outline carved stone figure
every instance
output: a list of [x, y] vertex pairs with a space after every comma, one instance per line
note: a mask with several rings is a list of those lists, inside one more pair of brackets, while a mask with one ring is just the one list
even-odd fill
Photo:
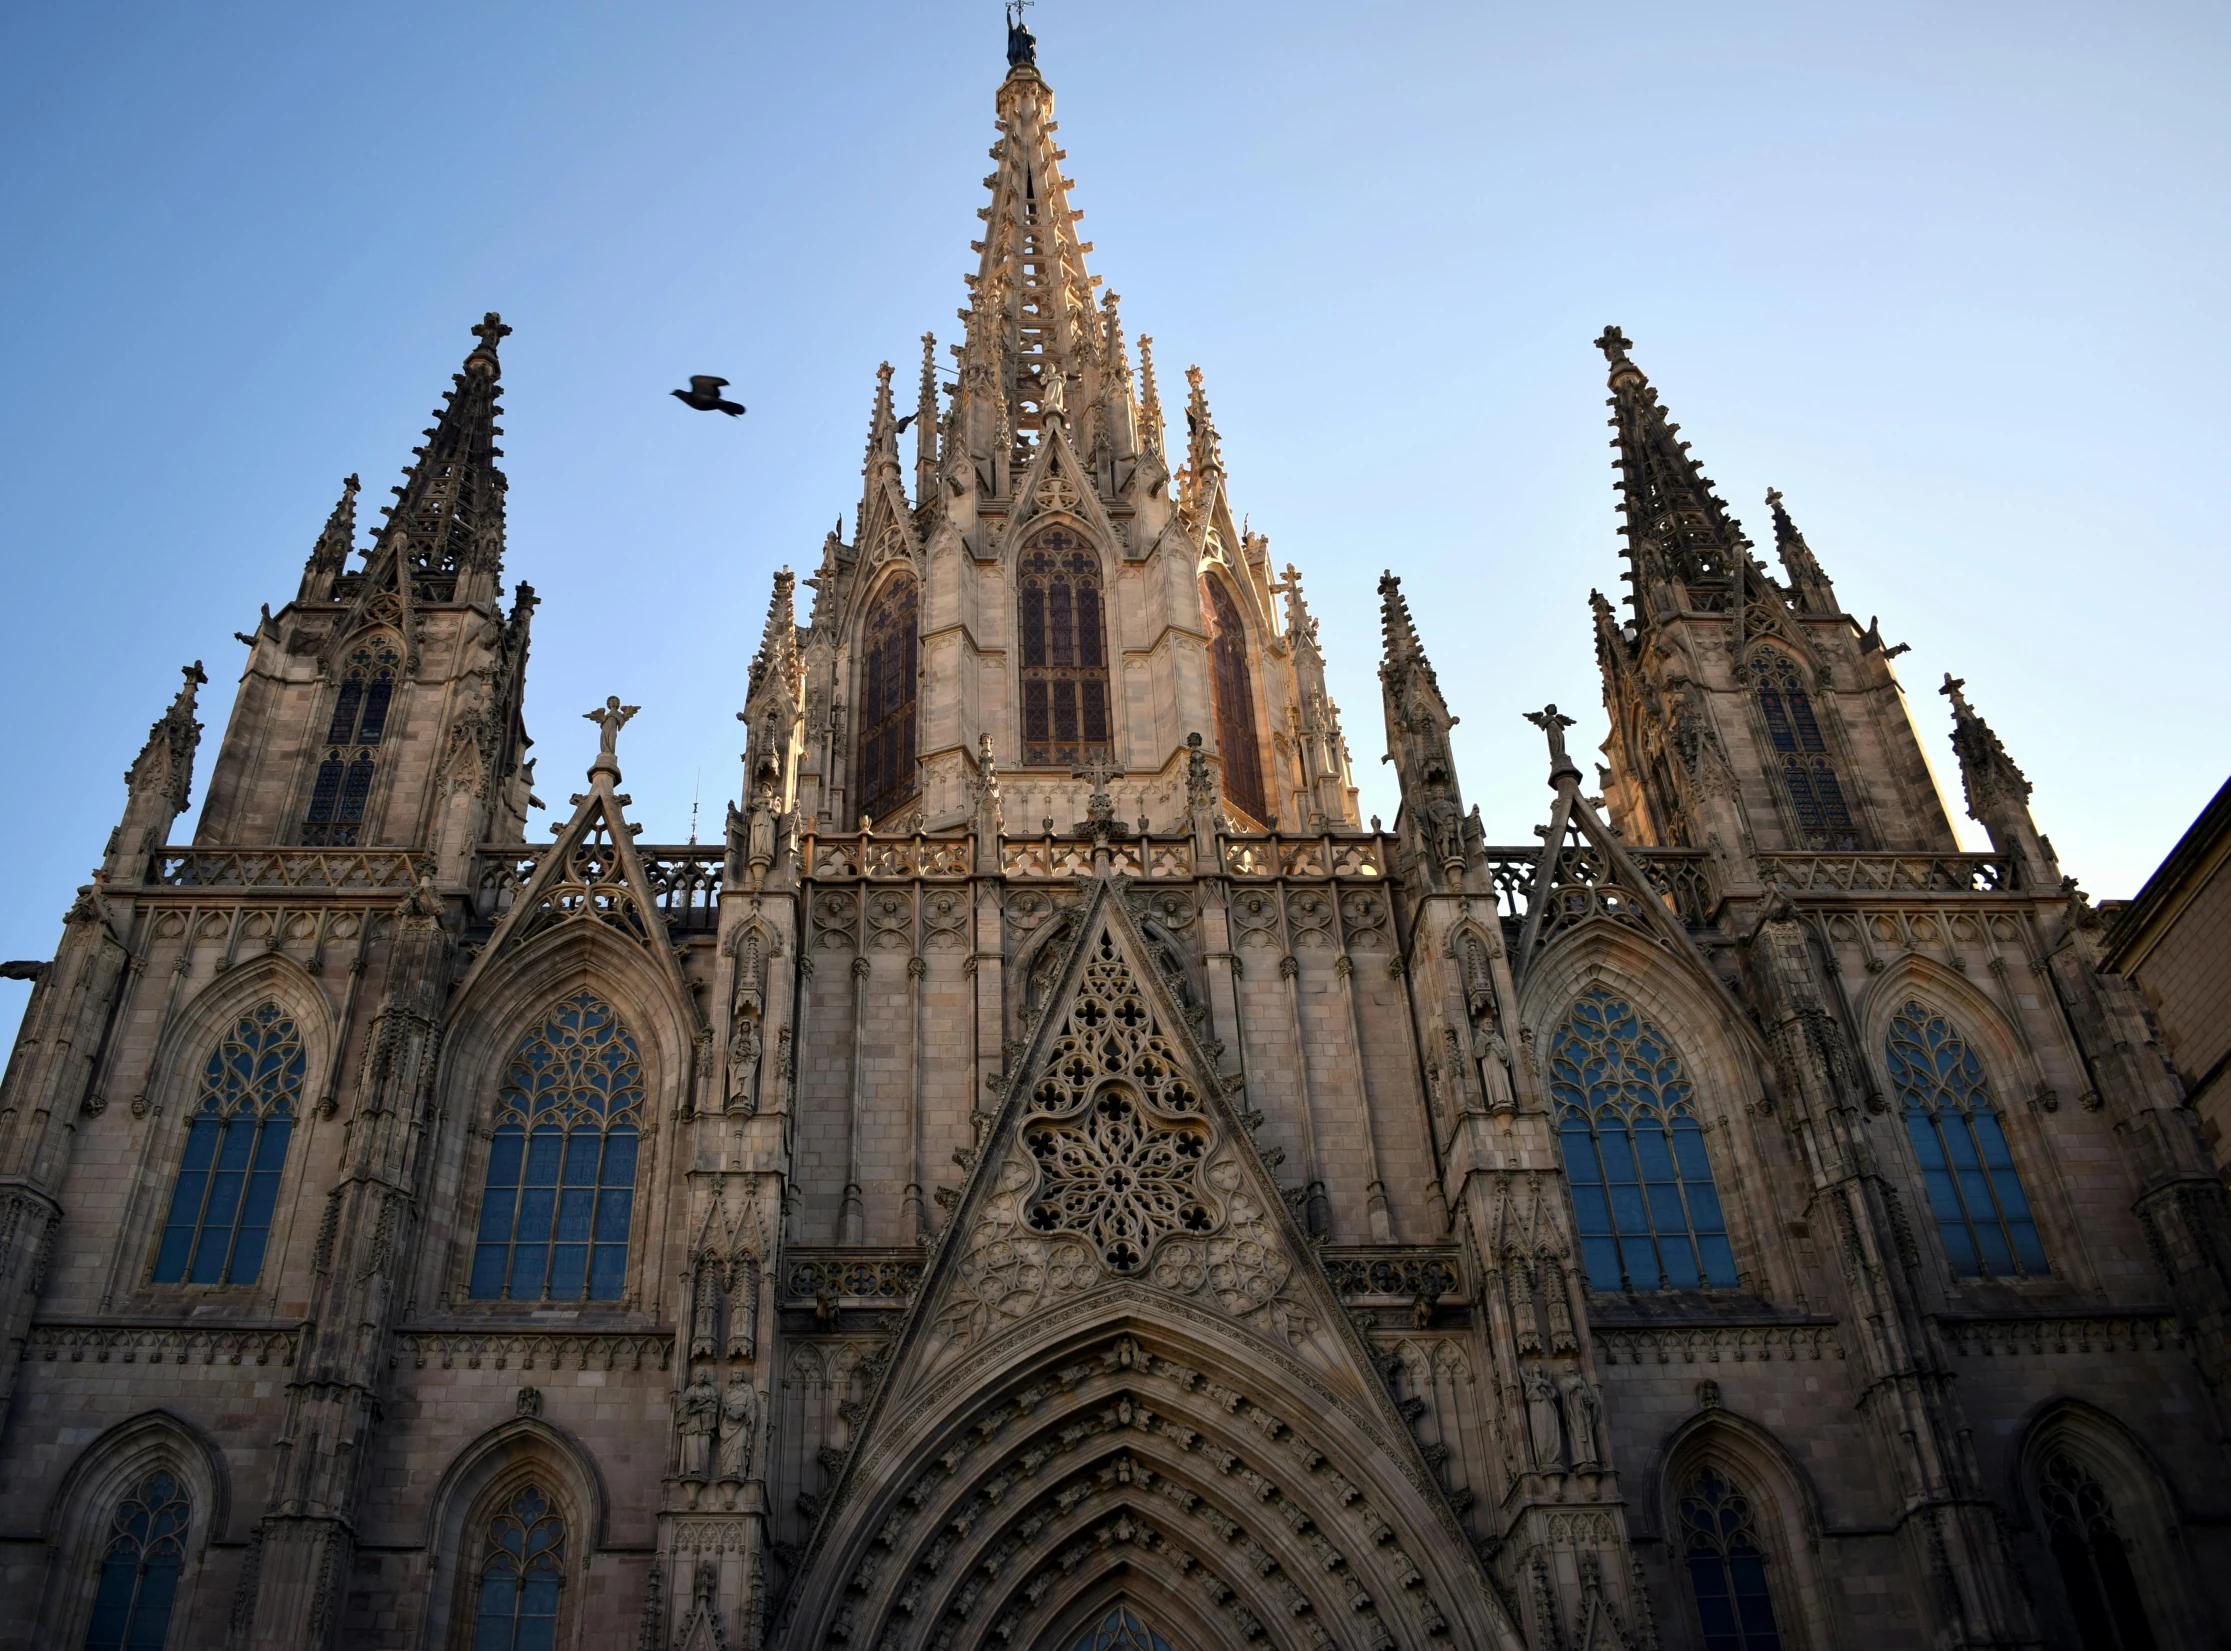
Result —
[[711, 1475], [714, 1441], [723, 1408], [721, 1396], [707, 1371], [700, 1368], [679, 1399], [679, 1428], [681, 1440], [681, 1476], [686, 1479], [705, 1480]]
[[616, 742], [620, 729], [640, 710], [640, 706], [622, 705], [617, 696], [608, 696], [605, 706], [584, 714], [584, 719], [597, 724], [599, 729], [599, 756], [611, 760], [616, 754]]
[[700, 1258], [696, 1269], [692, 1319], [691, 1358], [710, 1358], [716, 1354], [721, 1302], [724, 1285], [721, 1264], [715, 1257]]
[[719, 1477], [725, 1481], [738, 1481], [750, 1477], [754, 1454], [758, 1411], [756, 1394], [744, 1371], [738, 1370], [733, 1374], [721, 1401], [721, 1427], [719, 1443]]
[[1565, 1424], [1571, 1445], [1572, 1464], [1576, 1470], [1594, 1469], [1599, 1463], [1598, 1429], [1601, 1417], [1601, 1402], [1592, 1385], [1580, 1373], [1572, 1372], [1562, 1379]]
[[1540, 1471], [1555, 1471], [1563, 1467], [1563, 1449], [1559, 1397], [1556, 1387], [1549, 1375], [1539, 1365], [1528, 1367], [1524, 1380], [1529, 1437], [1534, 1465]]

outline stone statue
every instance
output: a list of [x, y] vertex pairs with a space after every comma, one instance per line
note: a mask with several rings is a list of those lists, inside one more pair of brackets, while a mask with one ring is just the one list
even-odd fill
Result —
[[1562, 1383], [1566, 1427], [1571, 1441], [1573, 1465], [1576, 1469], [1593, 1469], [1599, 1465], [1598, 1433], [1601, 1416], [1601, 1401], [1590, 1383], [1576, 1371], [1564, 1377]]
[[1578, 773], [1565, 745], [1564, 730], [1574, 725], [1574, 719], [1561, 715], [1555, 703], [1549, 703], [1539, 712], [1523, 713], [1525, 719], [1544, 731], [1549, 743], [1552, 774], [1568, 770]]
[[1029, 0], [1023, 0], [1023, 4], [1010, 4], [1007, 9], [1007, 60], [1011, 69], [1026, 66], [1035, 67], [1035, 38], [1023, 23], [1022, 13]]
[[1527, 1402], [1528, 1428], [1535, 1467], [1542, 1471], [1555, 1471], [1562, 1467], [1562, 1434], [1558, 1393], [1549, 1375], [1537, 1365], [1529, 1369], [1524, 1379]]
[[616, 742], [620, 728], [640, 710], [639, 706], [629, 705], [623, 706], [617, 696], [608, 696], [605, 706], [584, 714], [584, 719], [599, 724], [599, 756], [611, 760], [616, 754]]
[[753, 1459], [757, 1416], [756, 1395], [743, 1370], [733, 1374], [720, 1404], [722, 1422], [719, 1446], [719, 1476], [724, 1482], [749, 1478]]
[[710, 1478], [715, 1435], [722, 1409], [721, 1398], [707, 1371], [700, 1369], [681, 1396], [679, 1403], [679, 1426], [681, 1438], [681, 1475], [686, 1479], [704, 1480]]
[[731, 1109], [749, 1114], [757, 1111], [752, 1081], [761, 1055], [763, 1043], [756, 1015], [747, 1012], [738, 1015], [729, 1046]]

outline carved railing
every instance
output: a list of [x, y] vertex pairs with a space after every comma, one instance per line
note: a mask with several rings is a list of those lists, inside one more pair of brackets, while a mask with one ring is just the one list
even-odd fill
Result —
[[803, 857], [808, 876], [816, 880], [965, 877], [973, 870], [973, 839], [966, 836], [955, 837], [840, 835], [812, 835], [804, 839]]
[[[637, 852], [652, 890], [654, 906], [672, 932], [709, 932], [716, 928], [726, 853], [719, 845], [637, 845]], [[471, 895], [474, 912], [481, 921], [492, 922], [501, 917], [536, 870], [549, 845], [522, 845], [481, 854], [476, 860]]]
[[1233, 877], [1385, 877], [1390, 861], [1388, 840], [1378, 835], [1290, 838], [1274, 835], [1255, 837], [1220, 836], [1218, 842], [1225, 872]]
[[1505, 847], [1488, 847], [1484, 852], [1498, 913], [1506, 924], [1521, 924], [1526, 916], [1532, 886], [1541, 854], [1540, 847]]
[[1460, 1254], [1453, 1248], [1328, 1247], [1319, 1253], [1328, 1278], [1336, 1294], [1352, 1303], [1385, 1302], [1412, 1303], [1419, 1299], [1465, 1296], [1464, 1275]]
[[925, 1264], [914, 1251], [878, 1252], [793, 1250], [786, 1258], [782, 1274], [782, 1297], [792, 1305], [813, 1305], [824, 1298], [844, 1305], [895, 1304], [904, 1301], [919, 1287]]
[[161, 886], [186, 889], [291, 889], [364, 893], [409, 891], [421, 874], [432, 874], [432, 861], [401, 850], [357, 850], [310, 848], [166, 848], [153, 856], [148, 881]]
[[[1001, 870], [1011, 878], [1060, 878], [1092, 875], [1098, 843], [1086, 838], [1046, 837], [1017, 839], [1003, 837], [1000, 846]], [[1194, 875], [1194, 857], [1191, 837], [1147, 837], [1112, 840], [1105, 845], [1112, 874], [1137, 878], [1184, 878]]]
[[1718, 902], [1712, 875], [1712, 857], [1708, 850], [1692, 849], [1652, 848], [1630, 850], [1632, 857], [1676, 918], [1690, 929], [1710, 928]]
[[1761, 873], [1770, 885], [1789, 892], [1866, 894], [2004, 892], [2012, 887], [2006, 861], [2000, 856], [1976, 854], [1913, 854], [1874, 852], [1823, 852], [1800, 854], [1761, 854]]

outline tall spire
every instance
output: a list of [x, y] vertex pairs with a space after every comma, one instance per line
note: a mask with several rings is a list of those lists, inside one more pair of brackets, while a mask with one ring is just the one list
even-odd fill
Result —
[[124, 776], [128, 794], [124, 814], [109, 842], [104, 871], [110, 882], [137, 882], [145, 873], [147, 857], [161, 848], [175, 819], [190, 803], [192, 770], [202, 728], [196, 717], [197, 690], [208, 680], [198, 660], [182, 670], [184, 680], [164, 714], [153, 723], [143, 747]]
[[1219, 440], [1205, 394], [1201, 369], [1195, 364], [1186, 369], [1189, 392], [1186, 414], [1188, 427], [1188, 482], [1184, 503], [1195, 512], [1212, 505], [1216, 492], [1224, 477]]
[[1151, 335], [1141, 335], [1139, 341], [1142, 427], [1141, 444], [1144, 451], [1160, 459], [1164, 453], [1164, 424], [1153, 360]]
[[939, 416], [934, 334], [926, 332], [921, 337], [923, 352], [914, 420], [916, 439], [916, 476], [915, 503], [918, 508], [931, 503], [935, 497], [938, 462]]
[[1771, 487], [1765, 497], [1772, 515], [1778, 555], [1785, 571], [1796, 606], [1801, 612], [1830, 615], [1840, 612], [1831, 583], [1784, 506], [1782, 492]]
[[499, 341], [513, 330], [491, 311], [472, 330], [478, 342], [465, 359], [424, 446], [418, 447], [394, 506], [383, 507], [382, 550], [396, 548], [412, 582], [411, 599], [417, 602], [494, 602], [499, 594], [503, 560], [505, 478], [495, 462], [499, 456], [500, 376]]
[[761, 644], [750, 665], [746, 700], [757, 699], [771, 681], [792, 682], [800, 669], [794, 606], [795, 577], [787, 565], [775, 574]]
[[358, 475], [352, 474], [344, 479], [342, 493], [307, 559], [297, 601], [306, 602], [331, 600], [334, 579], [346, 571], [346, 563], [356, 541], [355, 505], [360, 486]]
[[1398, 822], [1403, 862], [1427, 883], [1454, 889], [1460, 884], [1479, 827], [1465, 817], [1448, 733], [1458, 720], [1449, 713], [1397, 579], [1388, 571], [1379, 581], [1384, 649], [1380, 670], [1389, 759], [1395, 764], [1402, 800]]
[[1631, 343], [1617, 326], [1608, 326], [1596, 342], [1609, 361], [1610, 405], [1622, 479], [1621, 496], [1636, 622], [1646, 627], [1661, 614], [1687, 609], [1723, 609], [1742, 600], [1754, 578], [1748, 541], [1693, 460], [1645, 376], [1626, 354]]
[[2032, 787], [1992, 729], [1964, 698], [1964, 681], [1947, 673], [1939, 691], [1951, 700], [1954, 728], [1951, 740], [1960, 765], [1969, 816], [1985, 827], [1996, 851], [2014, 862], [2015, 882], [2028, 888], [2052, 888], [2059, 879], [2059, 868], [2049, 842], [2037, 830], [2027, 805]]

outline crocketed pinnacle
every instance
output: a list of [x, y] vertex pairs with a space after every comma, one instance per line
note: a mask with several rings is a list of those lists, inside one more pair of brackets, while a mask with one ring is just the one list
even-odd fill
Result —
[[795, 577], [787, 565], [775, 574], [761, 644], [750, 665], [746, 701], [756, 700], [771, 677], [794, 684], [803, 669], [798, 650], [794, 603]]
[[2006, 751], [1999, 738], [1963, 696], [1964, 681], [1947, 673], [1939, 690], [1951, 700], [1954, 723], [1952, 743], [1959, 762], [1971, 817], [1983, 821], [1992, 804], [2007, 800], [2026, 803], [2033, 789], [2023, 773]]
[[355, 543], [356, 530], [355, 507], [360, 485], [358, 476], [352, 474], [344, 479], [341, 495], [318, 537], [306, 562], [298, 599], [305, 602], [329, 599], [333, 579], [344, 572]]
[[1382, 605], [1383, 655], [1380, 671], [1383, 679], [1416, 673], [1438, 694], [1437, 680], [1424, 650], [1397, 576], [1386, 570], [1377, 585]]
[[497, 465], [500, 406], [499, 341], [513, 331], [491, 311], [472, 330], [478, 342], [465, 359], [424, 446], [418, 447], [394, 506], [383, 507], [382, 547], [397, 546], [419, 601], [494, 602], [499, 591], [504, 545], [504, 498], [507, 482]]
[[1201, 369], [1195, 364], [1185, 369], [1189, 392], [1186, 412], [1189, 436], [1188, 451], [1191, 503], [1208, 501], [1224, 476], [1219, 439], [1205, 394]]
[[182, 669], [183, 681], [165, 713], [152, 724], [143, 748], [123, 777], [132, 794], [160, 799], [167, 809], [169, 819], [189, 806], [192, 768], [202, 728], [195, 715], [198, 688], [208, 682], [200, 660]]
[[1770, 488], [1765, 497], [1772, 515], [1777, 551], [1799, 611], [1831, 614], [1839, 611], [1831, 583], [1783, 504], [1783, 494], [1777, 489]]

